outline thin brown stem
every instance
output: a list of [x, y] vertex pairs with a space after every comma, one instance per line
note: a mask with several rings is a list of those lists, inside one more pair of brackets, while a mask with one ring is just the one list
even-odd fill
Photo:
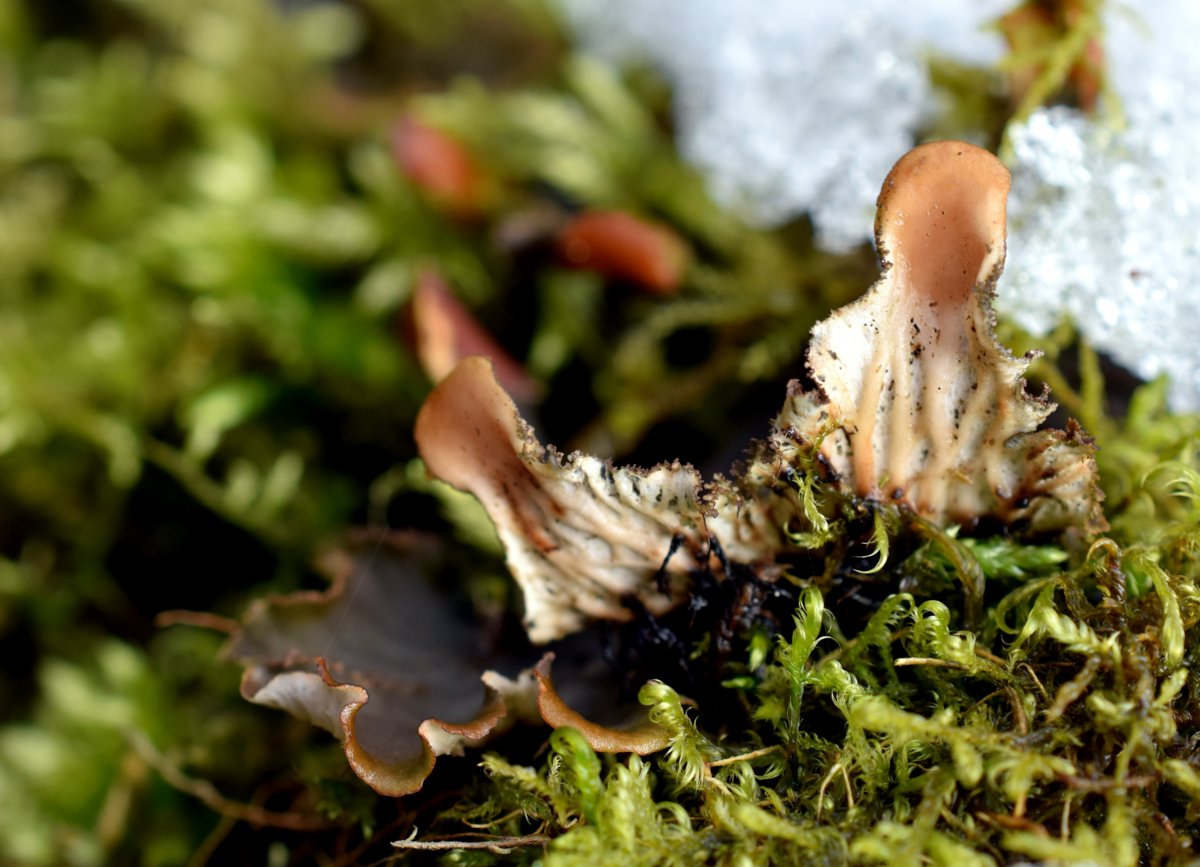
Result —
[[232, 635], [240, 629], [240, 624], [235, 620], [211, 613], [186, 610], [168, 610], [157, 613], [154, 622], [156, 627], [163, 628], [178, 625], [185, 625], [223, 633], [227, 635]]
[[740, 762], [753, 760], [769, 754], [782, 751], [782, 746], [775, 745], [743, 754], [729, 757], [707, 763], [709, 768], [722, 767]]
[[548, 844], [552, 838], [542, 834], [532, 834], [516, 837], [498, 837], [476, 841], [458, 840], [404, 840], [392, 842], [392, 846], [399, 849], [426, 851], [476, 850], [482, 850], [502, 855], [507, 854], [516, 848], [531, 848]]
[[255, 805], [238, 802], [224, 796], [210, 782], [189, 777], [157, 750], [145, 735], [137, 731], [129, 731], [127, 735], [128, 742], [141, 759], [158, 773], [169, 785], [199, 800], [219, 814], [255, 825], [273, 827], [298, 831], [313, 831], [334, 828], [336, 824], [320, 816], [305, 813], [272, 811]]
[[896, 667], [917, 666], [928, 666], [952, 668], [958, 670], [969, 670], [966, 665], [954, 661], [925, 657], [904, 657], [893, 660]]

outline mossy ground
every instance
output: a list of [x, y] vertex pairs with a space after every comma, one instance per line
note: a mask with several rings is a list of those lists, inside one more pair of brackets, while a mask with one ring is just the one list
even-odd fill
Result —
[[[485, 754], [444, 764], [420, 796], [380, 800], [350, 774], [335, 743], [238, 698], [236, 668], [217, 659], [219, 634], [154, 625], [161, 612], [182, 608], [233, 617], [256, 595], [316, 585], [312, 559], [352, 526], [410, 526], [459, 535], [475, 563], [463, 580], [484, 616], [512, 593], [493, 543], [466, 504], [423, 483], [408, 431], [428, 384], [398, 325], [416, 273], [433, 266], [546, 390], [538, 418], [548, 439], [647, 463], [671, 456], [723, 469], [778, 408], [787, 378], [798, 373], [809, 326], [875, 278], [871, 250], [835, 257], [815, 249], [803, 219], [771, 232], [750, 229], [715, 205], [671, 144], [668, 93], [645, 71], [620, 76], [571, 54], [551, 14], [535, 1], [292, 5], [258, 0], [97, 0], [66, 4], [0, 0], [0, 646], [0, 861], [19, 864], [375, 863], [387, 858], [465, 863], [629, 864], [892, 863], [1188, 863], [1200, 795], [1197, 726], [1199, 419], [1166, 411], [1163, 383], [1105, 388], [1100, 361], [1063, 326], [1031, 371], [1096, 438], [1111, 534], [1102, 540], [1011, 538], [993, 530], [954, 535], [810, 486], [797, 489], [798, 503], [828, 522], [781, 589], [757, 585], [753, 575], [696, 585], [710, 606], [626, 630], [619, 644], [635, 671], [657, 677], [638, 696], [672, 733], [671, 749], [648, 759], [597, 757], [572, 732], [513, 734]], [[584, 207], [626, 210], [670, 225], [694, 252], [678, 293], [664, 297], [563, 264], [537, 220]], [[1099, 13], [1085, 2], [1083, 13], [1007, 61], [1034, 74], [1037, 88], [1014, 100], [998, 72], [936, 66], [955, 109], [937, 132], [1001, 131], [1014, 109], [1080, 88], [1071, 71]], [[486, 183], [470, 214], [448, 209], [400, 171], [389, 150], [389, 129], [410, 112], [465, 144]], [[413, 835], [436, 846], [394, 852], [388, 842]], [[1005, 340], [1019, 352], [1034, 344], [1012, 331]]]

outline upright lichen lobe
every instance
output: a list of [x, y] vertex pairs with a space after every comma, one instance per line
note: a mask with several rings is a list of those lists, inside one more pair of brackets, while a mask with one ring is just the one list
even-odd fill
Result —
[[[820, 441], [822, 453], [841, 484], [859, 496], [899, 503], [939, 523], [971, 523], [988, 516], [1049, 530], [1077, 524], [1095, 532], [1101, 525], [1092, 446], [1078, 431], [1036, 431], [1054, 407], [1046, 399], [1026, 394], [1023, 375], [1029, 359], [1017, 359], [995, 339], [991, 299], [1004, 262], [1006, 202], [1010, 182], [1007, 170], [991, 153], [967, 143], [950, 141], [921, 145], [902, 158], [886, 178], [878, 202], [876, 233], [884, 276], [861, 298], [815, 326], [807, 362], [820, 393], [799, 392], [777, 422], [777, 429], [798, 431], [810, 441]], [[789, 446], [779, 439], [779, 451], [786, 454]]]
[[[464, 359], [434, 390], [419, 413], [414, 434], [421, 454], [432, 475], [476, 496], [488, 512], [505, 547], [508, 565], [524, 590], [526, 626], [533, 641], [546, 642], [578, 630], [589, 618], [629, 620], [628, 600], [652, 612], [662, 612], [678, 603], [678, 594], [664, 570], [661, 581], [654, 578], [661, 569], [684, 572], [704, 556], [702, 532], [708, 508], [700, 502], [701, 478], [692, 468], [675, 463], [644, 470], [614, 466], [600, 458], [579, 454], [564, 456], [541, 444], [497, 381], [487, 358]], [[676, 537], [687, 541], [677, 551]]]

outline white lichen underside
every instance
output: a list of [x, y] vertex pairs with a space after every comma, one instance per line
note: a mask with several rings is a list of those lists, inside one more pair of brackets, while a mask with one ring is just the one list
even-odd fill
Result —
[[990, 300], [1004, 261], [1007, 172], [990, 153], [965, 143], [939, 142], [914, 149], [894, 167], [880, 196], [877, 229], [884, 277], [864, 296], [814, 327], [807, 365], [821, 392], [809, 395], [796, 389], [776, 424], [775, 445], [784, 462], [795, 448], [793, 432], [804, 442], [815, 442], [824, 434], [821, 449], [839, 484], [862, 497], [903, 504], [939, 524], [972, 523], [988, 515], [1046, 530], [1097, 522], [1092, 446], [1076, 431], [1035, 431], [1055, 407], [1045, 399], [1026, 395], [1023, 375], [1030, 359], [1017, 359], [995, 339]]
[[724, 486], [705, 488], [694, 468], [676, 462], [645, 470], [620, 466], [590, 455], [563, 456], [541, 445], [494, 377], [489, 362], [479, 357], [463, 361], [432, 394], [417, 421], [417, 441], [431, 473], [479, 498], [493, 520], [506, 552], [507, 564], [524, 592], [526, 629], [534, 642], [546, 642], [578, 630], [590, 619], [628, 620], [637, 604], [656, 614], [675, 606], [686, 589], [686, 574], [711, 558], [709, 537], [719, 538], [730, 556], [747, 563], [768, 557], [779, 546], [779, 521], [750, 508], [742, 509]]

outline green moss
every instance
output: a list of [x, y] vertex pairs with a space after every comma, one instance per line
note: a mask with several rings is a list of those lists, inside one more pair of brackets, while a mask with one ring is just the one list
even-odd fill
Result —
[[[713, 669], [699, 705], [669, 679], [643, 685], [639, 698], [672, 739], [656, 757], [597, 757], [573, 731], [557, 731], [544, 755], [503, 740], [496, 752], [438, 772], [426, 793], [397, 804], [375, 798], [350, 776], [335, 745], [239, 703], [235, 671], [214, 661], [217, 639], [152, 626], [164, 608], [237, 610], [248, 597], [302, 584], [313, 556], [354, 524], [413, 525], [457, 536], [469, 564], [456, 579], [497, 634], [511, 589], [478, 506], [426, 481], [407, 432], [429, 383], [396, 327], [416, 273], [432, 265], [548, 393], [539, 411], [554, 440], [607, 453], [705, 461], [776, 411], [814, 321], [870, 284], [876, 267], [868, 248], [840, 257], [816, 250], [804, 221], [770, 232], [751, 229], [716, 205], [674, 149], [662, 85], [644, 70], [624, 76], [572, 54], [538, 2], [282, 4], [260, 0], [101, 0], [72, 6], [0, 0], [0, 648], [10, 660], [0, 682], [0, 859], [30, 864], [175, 863], [200, 854], [377, 861], [416, 827], [449, 840], [505, 839], [503, 854], [482, 848], [405, 854], [455, 863], [631, 864], [1062, 863], [1189, 863], [1200, 820], [1195, 668], [1200, 662], [1200, 417], [1169, 412], [1161, 380], [1121, 396], [1128, 408], [1112, 413], [1099, 359], [1066, 324], [1043, 340], [1004, 328], [1014, 351], [1047, 350], [1029, 369], [1095, 437], [1110, 535], [1094, 543], [946, 529], [824, 489], [810, 466], [792, 479], [794, 564], [775, 586], [790, 595], [780, 629], [763, 617], [731, 630], [728, 650], [715, 635], [683, 634], [686, 661]], [[668, 223], [695, 252], [677, 295], [653, 298], [589, 272], [566, 270], [539, 220], [581, 207], [620, 208]], [[1038, 53], [1009, 58], [1042, 73], [1015, 109], [997, 73], [931, 61], [954, 126], [992, 132], [1055, 97], [1098, 25], [1100, 4], [1082, 3], [1083, 14]], [[392, 122], [407, 111], [458, 137], [496, 194], [470, 219], [445, 212], [399, 170], [386, 145]], [[210, 781], [231, 798], [336, 818], [333, 831], [245, 833], [165, 784], [130, 745], [143, 736], [170, 767]], [[500, 33], [494, 55], [463, 57], [483, 33]]]
[[[1176, 458], [1182, 443], [1172, 439], [1169, 450], [1123, 501], [1109, 503], [1115, 526], [1146, 497], [1153, 498], [1153, 534], [1127, 546], [1107, 537], [1079, 550], [1000, 537], [963, 538], [908, 522], [889, 530], [890, 543], [915, 550], [908, 558], [882, 566], [893, 584], [915, 577], [920, 591], [887, 595], [855, 635], [841, 625], [815, 585], [801, 592], [791, 637], [778, 636], [774, 656], [726, 685], [752, 712], [749, 726], [724, 725], [719, 707], [686, 708], [668, 685], [652, 683], [640, 697], [672, 735], [669, 749], [650, 760], [618, 759], [606, 775], [602, 793], [573, 794], [576, 806], [546, 820], [540, 831], [553, 838], [542, 863], [626, 864], [633, 851], [646, 864], [738, 863], [995, 864], [1033, 857], [1053, 863], [1189, 863], [1197, 813], [1189, 806], [1198, 792], [1192, 711], [1197, 689], [1189, 665], [1197, 653], [1200, 612], [1191, 543], [1196, 472]], [[1133, 454], [1160, 442], [1156, 427], [1130, 428], [1108, 421], [1103, 446]], [[978, 570], [985, 605], [979, 629], [963, 629], [971, 596], [965, 583], [945, 577], [961, 569]], [[610, 826], [591, 804], [611, 802], [626, 810], [620, 831]], [[592, 758], [558, 752], [563, 764], [594, 780]], [[960, 607], [919, 595], [932, 589]], [[535, 777], [551, 781], [564, 772], [553, 768]], [[1176, 417], [1180, 430], [1192, 421]]]

